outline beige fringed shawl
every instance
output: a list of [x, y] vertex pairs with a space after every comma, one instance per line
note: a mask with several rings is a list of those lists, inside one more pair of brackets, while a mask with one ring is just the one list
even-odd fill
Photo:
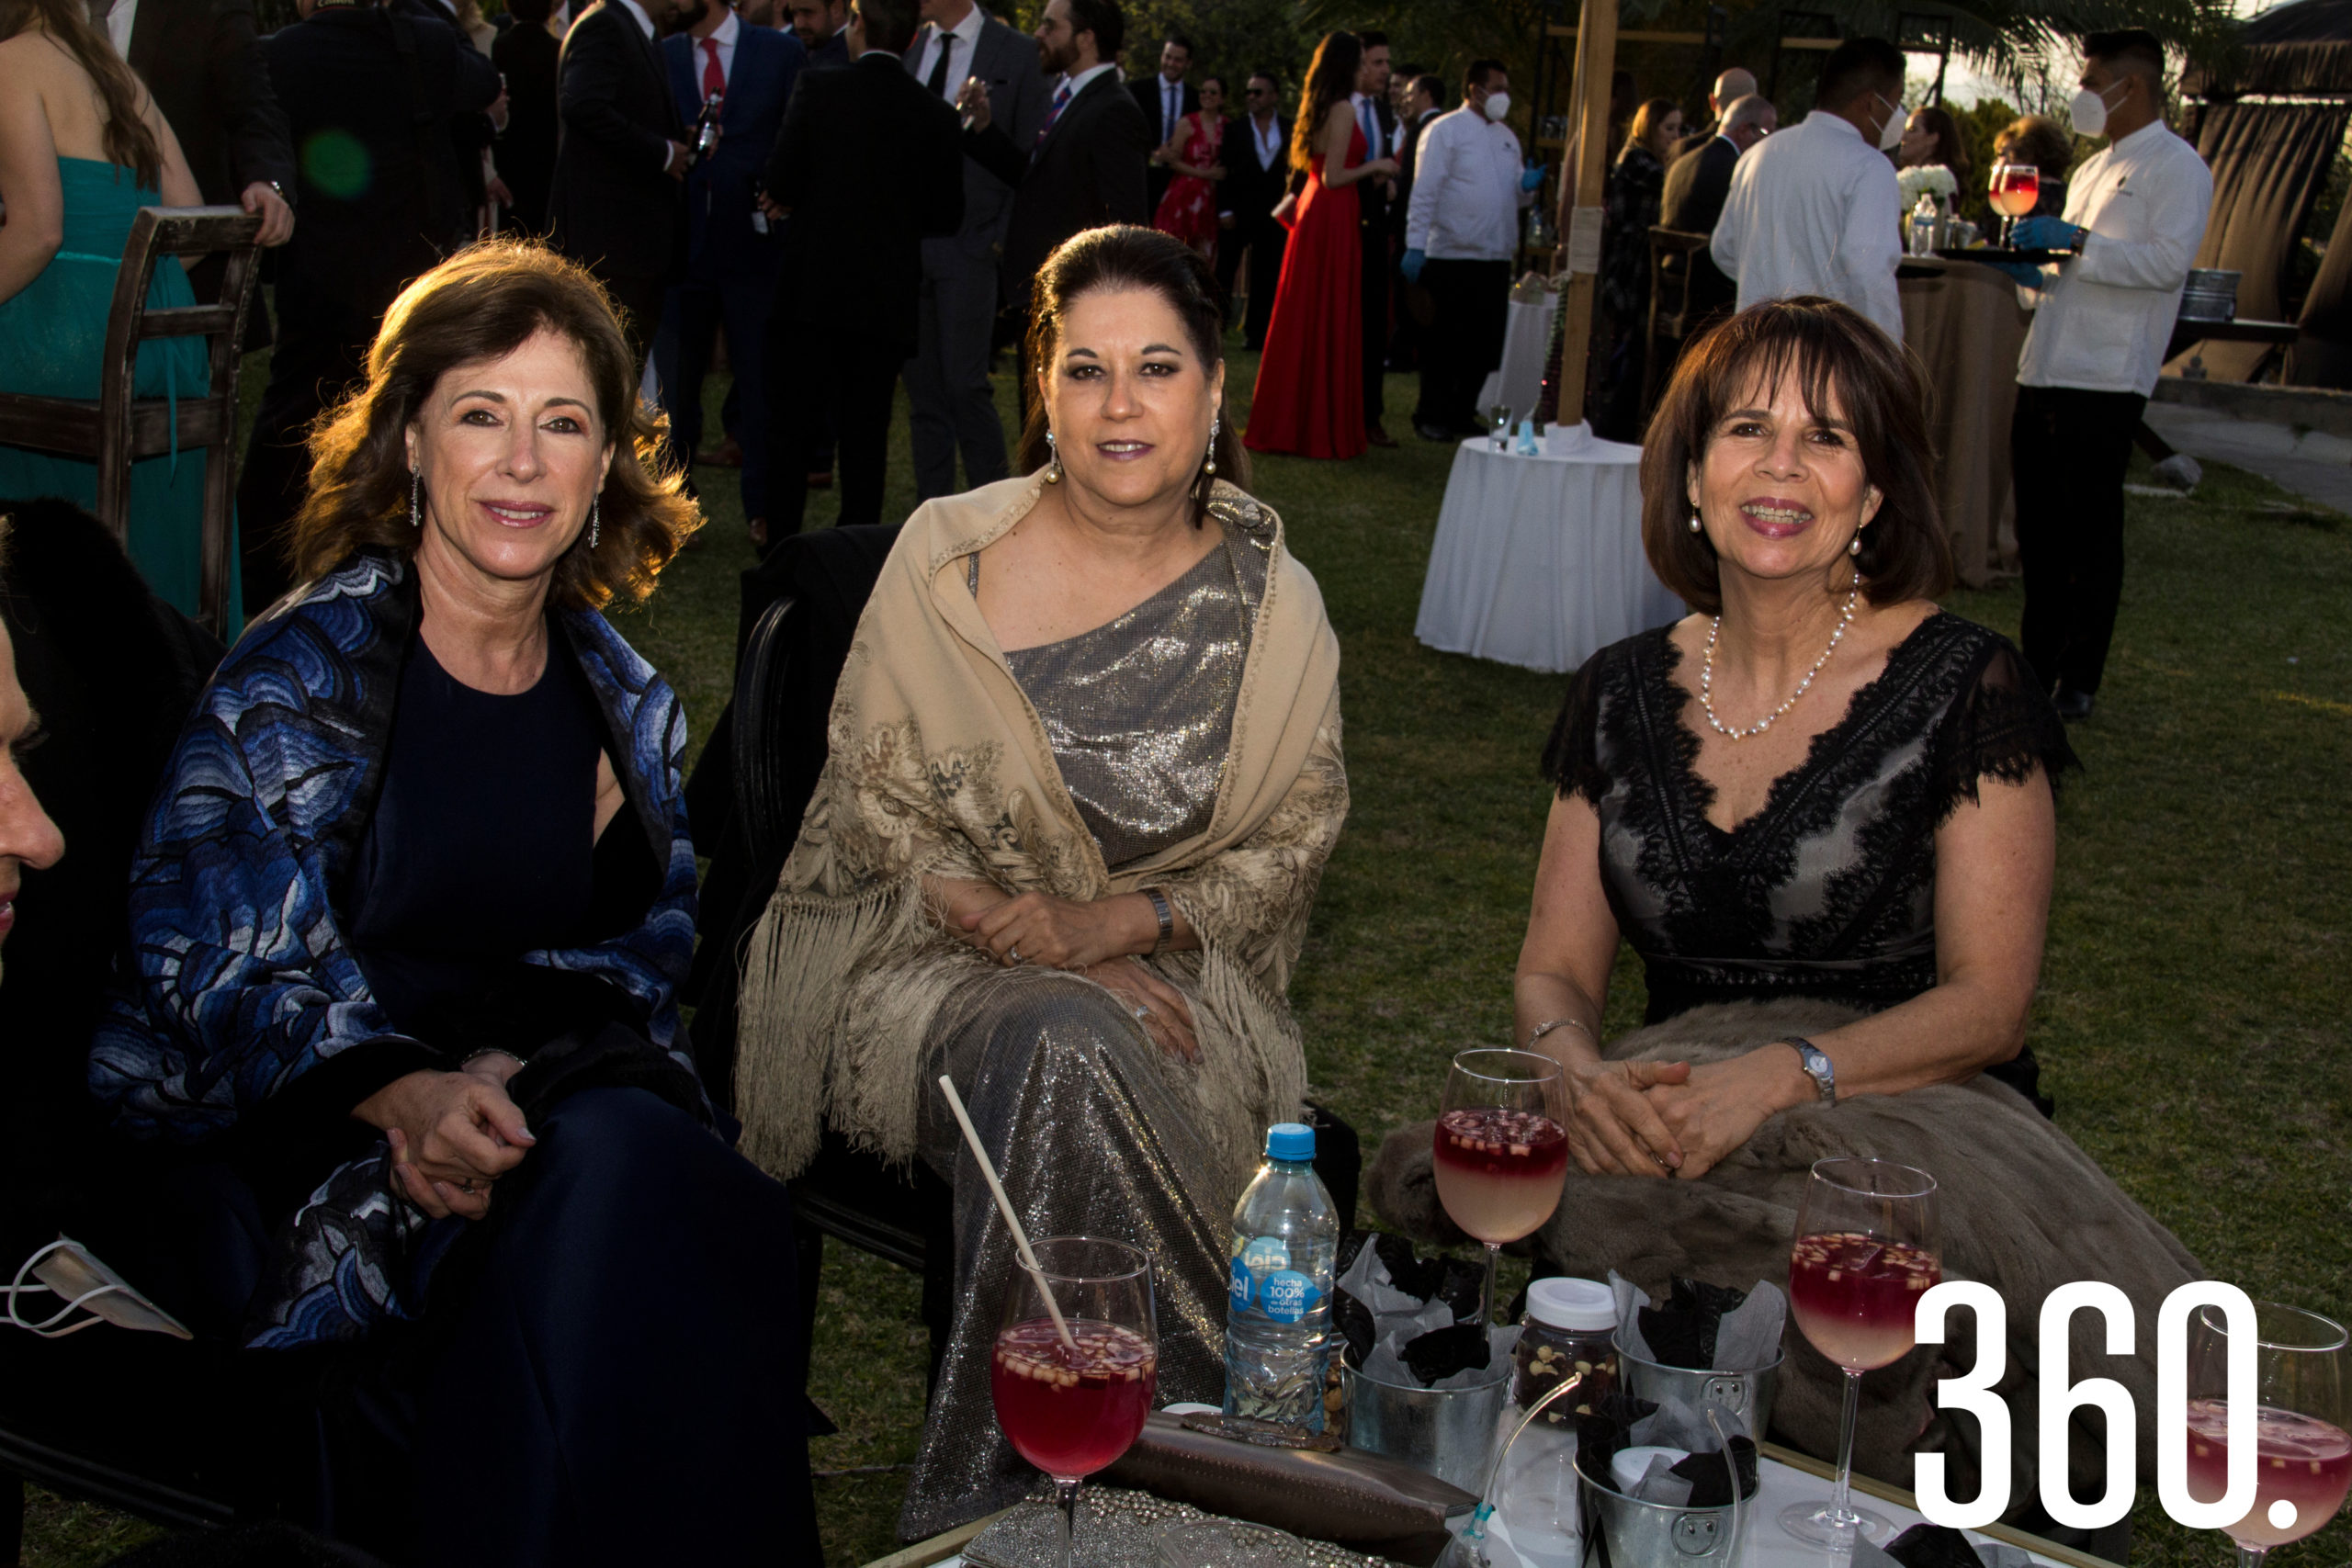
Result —
[[950, 992], [996, 972], [986, 957], [941, 931], [922, 891], [926, 876], [985, 880], [1012, 893], [1038, 890], [1079, 901], [1161, 886], [1200, 936], [1203, 951], [1149, 961], [1192, 1001], [1203, 1049], [1200, 1066], [1163, 1062], [1171, 1084], [1188, 1094], [1221, 1167], [1216, 1186], [1235, 1191], [1267, 1123], [1295, 1116], [1306, 1086], [1303, 1049], [1284, 998], [1321, 872], [1347, 811], [1334, 637], [1313, 578], [1286, 553], [1276, 515], [1234, 487], [1219, 482], [1210, 509], [1271, 550], [1265, 586], [1237, 696], [1228, 753], [1213, 815], [1204, 831], [1112, 874], [1063, 783], [1040, 720], [1019, 686], [966, 584], [964, 558], [1001, 536], [1037, 502], [1043, 479], [1032, 475], [925, 504], [909, 521], [862, 615], [830, 715], [830, 757], [771, 902], [744, 953], [738, 1093], [745, 1154], [779, 1178], [796, 1175], [815, 1154], [825, 1123], [895, 1162], [915, 1154], [928, 1029]]

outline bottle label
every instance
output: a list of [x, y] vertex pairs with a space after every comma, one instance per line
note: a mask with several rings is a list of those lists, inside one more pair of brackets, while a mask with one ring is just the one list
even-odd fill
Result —
[[1268, 1276], [1260, 1290], [1261, 1309], [1270, 1317], [1282, 1323], [1297, 1323], [1313, 1311], [1322, 1296], [1308, 1275], [1284, 1268]]
[[1254, 1279], [1247, 1264], [1245, 1256], [1238, 1255], [1231, 1260], [1229, 1288], [1229, 1309], [1236, 1313], [1247, 1312], [1252, 1303]]
[[1287, 1246], [1281, 1237], [1261, 1235], [1249, 1242], [1240, 1255], [1240, 1260], [1253, 1275], [1262, 1277], [1273, 1271], [1287, 1269], [1290, 1262]]

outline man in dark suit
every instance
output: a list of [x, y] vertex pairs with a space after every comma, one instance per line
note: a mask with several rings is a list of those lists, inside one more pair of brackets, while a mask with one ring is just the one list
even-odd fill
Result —
[[309, 471], [304, 437], [318, 414], [363, 374], [364, 359], [385, 310], [406, 284], [436, 264], [458, 236], [463, 197], [451, 175], [449, 127], [457, 116], [484, 110], [500, 94], [493, 65], [452, 28], [378, 5], [316, 6], [303, 0], [302, 20], [263, 39], [260, 49], [294, 139], [302, 145], [339, 145], [354, 150], [347, 160], [306, 163], [297, 192], [303, 219], [281, 256], [276, 277], [277, 342], [237, 492], [247, 610], [256, 615], [289, 588], [283, 529], [302, 499]]
[[[1777, 127], [1776, 110], [1769, 100], [1751, 93], [1726, 105], [1719, 131], [1701, 147], [1676, 159], [1666, 174], [1661, 202], [1660, 227], [1711, 236], [1722, 213], [1738, 156]], [[1690, 287], [1690, 307], [1693, 322], [1703, 316], [1732, 311], [1736, 299], [1736, 284], [1718, 268], [1703, 247], [1690, 255], [1694, 269]]]
[[844, 65], [851, 62], [846, 33], [849, 10], [848, 0], [785, 0], [784, 7], [790, 29], [807, 51], [807, 64], [817, 67]]
[[723, 327], [737, 392], [740, 427], [754, 434], [743, 447], [740, 479], [742, 511], [755, 540], [764, 536], [768, 501], [769, 418], [763, 355], [775, 293], [776, 242], [754, 193], [773, 150], [806, 51], [796, 36], [745, 24], [727, 0], [707, 0], [703, 14], [687, 31], [662, 40], [670, 83], [682, 121], [696, 118], [712, 95], [720, 95], [719, 141], [685, 176], [686, 257], [683, 280], [668, 291], [655, 354], [676, 462], [690, 463], [702, 435], [701, 393], [716, 333]]
[[[1026, 322], [1032, 278], [1054, 248], [1079, 231], [1110, 223], [1149, 223], [1145, 173], [1150, 145], [1148, 124], [1131, 96], [1120, 88], [1114, 62], [1124, 38], [1125, 19], [1117, 0], [1048, 0], [1035, 32], [1042, 68], [1054, 82], [1045, 127], [1028, 147], [1017, 146], [1003, 126], [994, 123], [989, 95], [967, 84], [958, 102], [968, 127], [963, 140], [964, 153], [1016, 189], [1003, 246], [1000, 293], [1004, 308]], [[1025, 336], [1020, 389], [1024, 416], [1035, 391], [1025, 358]]]
[[[1007, 448], [989, 376], [999, 295], [999, 253], [1010, 220], [1014, 188], [973, 160], [963, 160], [964, 217], [956, 235], [924, 240], [919, 343], [904, 371], [918, 500], [956, 492], [956, 454], [962, 454], [965, 489], [992, 482], [1009, 473]], [[931, 93], [952, 105], [971, 80], [983, 84], [994, 122], [1008, 128], [1015, 144], [1034, 143], [1045, 122], [1050, 93], [1035, 42], [990, 17], [972, 0], [921, 0], [924, 27], [904, 56], [906, 70]]]
[[[1396, 196], [1391, 204], [1393, 242], [1401, 259], [1420, 137], [1427, 125], [1442, 113], [1443, 84], [1435, 73], [1417, 73], [1391, 96], [1399, 107], [1399, 171]], [[1423, 325], [1414, 312], [1418, 307], [1425, 318], [1432, 309], [1428, 295], [1398, 275], [1393, 328], [1386, 353], [1388, 369], [1400, 372], [1418, 371]]]
[[656, 39], [659, 27], [677, 16], [679, 0], [598, 0], [575, 20], [562, 45], [559, 94], [561, 135], [550, 200], [550, 233], [556, 247], [589, 267], [614, 295], [638, 353], [646, 354], [659, 325], [666, 287], [676, 271], [684, 239], [680, 188], [691, 160], [684, 126]]
[[[1397, 444], [1385, 429], [1385, 380], [1392, 275], [1396, 267], [1395, 223], [1390, 208], [1397, 191], [1395, 180], [1385, 176], [1357, 182], [1362, 266], [1363, 395], [1366, 438], [1373, 446], [1393, 447]], [[1367, 28], [1358, 33], [1363, 53], [1351, 107], [1366, 139], [1365, 162], [1396, 156], [1396, 121], [1388, 99], [1391, 71], [1389, 45], [1385, 32]]]
[[262, 245], [282, 246], [292, 234], [296, 161], [286, 118], [260, 51], [251, 0], [114, 0], [110, 6], [102, 3], [93, 9], [119, 53], [142, 80], [174, 131], [206, 203], [240, 206], [263, 217]]
[[765, 176], [769, 201], [787, 215], [769, 363], [774, 415], [770, 520], [773, 537], [800, 530], [805, 512], [815, 411], [830, 405], [839, 456], [842, 525], [879, 524], [890, 403], [900, 366], [916, 348], [924, 237], [955, 234], [963, 217], [964, 190], [956, 112], [907, 74], [901, 59], [916, 32], [916, 0], [857, 0], [846, 30], [851, 65], [805, 71], [786, 115]]
[[1737, 100], [1756, 93], [1758, 86], [1753, 73], [1741, 67], [1731, 67], [1721, 73], [1715, 80], [1709, 99], [1711, 122], [1681, 138], [1668, 150], [1668, 164], [1686, 153], [1701, 150], [1723, 132], [1730, 106]]
[[1153, 76], [1137, 78], [1125, 85], [1142, 113], [1151, 136], [1152, 155], [1148, 173], [1147, 197], [1150, 211], [1155, 214], [1174, 174], [1159, 161], [1157, 154], [1175, 134], [1182, 118], [1198, 110], [1197, 90], [1185, 81], [1194, 51], [1189, 39], [1172, 34], [1163, 41], [1159, 70]]
[[1216, 185], [1220, 229], [1217, 260], [1218, 280], [1229, 298], [1245, 250], [1249, 260], [1249, 296], [1244, 329], [1246, 347], [1253, 351], [1262, 349], [1288, 235], [1272, 215], [1285, 193], [1289, 171], [1290, 121], [1279, 113], [1280, 85], [1271, 73], [1261, 71], [1250, 76], [1244, 93], [1245, 117], [1227, 129], [1217, 155], [1227, 176]]
[[546, 234], [548, 208], [559, 140], [558, 87], [560, 42], [547, 24], [553, 10], [548, 0], [507, 0], [507, 13], [515, 24], [503, 29], [492, 46], [492, 60], [509, 92], [509, 118], [499, 139], [496, 156], [500, 174], [514, 198], [507, 220], [510, 227], [538, 234]]

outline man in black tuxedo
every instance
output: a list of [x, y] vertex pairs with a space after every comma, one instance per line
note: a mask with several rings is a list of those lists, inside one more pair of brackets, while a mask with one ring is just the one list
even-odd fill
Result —
[[1152, 154], [1148, 172], [1147, 195], [1150, 211], [1155, 214], [1174, 175], [1158, 160], [1157, 152], [1173, 137], [1183, 116], [1198, 111], [1197, 89], [1185, 81], [1194, 53], [1189, 39], [1173, 34], [1163, 41], [1158, 73], [1126, 83], [1127, 89], [1143, 113], [1151, 136]]
[[[1049, 0], [1035, 31], [1042, 67], [1054, 81], [1045, 128], [1032, 148], [1018, 148], [992, 119], [988, 92], [968, 83], [957, 104], [969, 127], [963, 138], [964, 153], [1017, 189], [1004, 243], [1001, 283], [1004, 308], [1026, 322], [1032, 278], [1054, 249], [1075, 233], [1108, 223], [1149, 223], [1145, 172], [1151, 143], [1145, 115], [1118, 82], [1114, 61], [1124, 38], [1125, 19], [1117, 0]], [[1020, 389], [1024, 414], [1035, 391], [1025, 357], [1025, 335]]]
[[297, 193], [303, 217], [276, 271], [277, 344], [237, 491], [245, 604], [256, 615], [290, 587], [282, 530], [303, 498], [309, 469], [304, 436], [320, 412], [364, 373], [364, 359], [386, 310], [406, 284], [436, 264], [458, 239], [464, 197], [453, 175], [448, 137], [457, 116], [481, 112], [500, 96], [494, 66], [452, 28], [380, 5], [319, 6], [301, 0], [302, 20], [270, 36], [260, 46], [295, 140], [305, 146], [323, 137], [356, 149], [370, 177], [361, 183], [334, 178], [338, 167], [305, 168]]
[[680, 0], [598, 0], [574, 21], [563, 42], [558, 91], [561, 133], [549, 205], [551, 237], [557, 248], [591, 268], [621, 306], [635, 351], [644, 355], [659, 325], [665, 288], [681, 264], [684, 238], [681, 188], [691, 158], [665, 62], [656, 42], [660, 28], [678, 16]]
[[1680, 138], [1669, 150], [1667, 161], [1669, 164], [1687, 153], [1702, 150], [1725, 130], [1729, 108], [1736, 101], [1758, 92], [1758, 84], [1753, 74], [1746, 69], [1735, 66], [1723, 71], [1715, 80], [1709, 96], [1711, 122]]
[[847, 39], [848, 0], [785, 0], [784, 9], [790, 30], [798, 38], [807, 52], [807, 64], [813, 67], [848, 64], [850, 60]]
[[900, 367], [918, 345], [923, 238], [956, 233], [966, 200], [956, 112], [907, 73], [901, 59], [917, 31], [917, 0], [857, 0], [845, 30], [850, 65], [804, 70], [791, 99], [764, 177], [767, 199], [786, 223], [769, 354], [774, 454], [770, 463], [770, 536], [775, 539], [802, 528], [818, 412], [830, 407], [839, 457], [842, 525], [879, 524], [890, 407]]
[[[1406, 246], [1405, 236], [1420, 138], [1428, 124], [1442, 113], [1443, 87], [1436, 74], [1418, 72], [1391, 93], [1399, 113], [1399, 172], [1395, 197], [1391, 203], [1393, 240], [1400, 258]], [[1417, 302], [1424, 318], [1432, 312], [1429, 296], [1399, 275], [1396, 280], [1400, 286], [1393, 313], [1395, 320], [1386, 356], [1391, 371], [1418, 371], [1423, 325], [1414, 312]]]
[[[1666, 173], [1661, 203], [1660, 227], [1711, 236], [1722, 213], [1738, 156], [1776, 128], [1777, 114], [1770, 101], [1751, 93], [1731, 102], [1723, 112], [1719, 130], [1701, 147], [1676, 159]], [[1703, 316], [1732, 311], [1736, 300], [1736, 284], [1716, 266], [1707, 250], [1702, 248], [1690, 254], [1694, 270], [1690, 288], [1690, 304], [1693, 323]]]
[[263, 216], [262, 245], [283, 245], [293, 232], [296, 162], [287, 120], [260, 51], [251, 0], [101, 0], [92, 10], [116, 48], [144, 83], [176, 138], [206, 203], [236, 206]]
[[[1385, 380], [1392, 275], [1396, 267], [1395, 224], [1390, 207], [1397, 194], [1396, 181], [1385, 176], [1357, 182], [1362, 266], [1363, 395], [1366, 438], [1373, 446], [1393, 447], [1397, 444], [1385, 429]], [[1361, 30], [1362, 60], [1351, 107], [1366, 139], [1365, 162], [1395, 157], [1397, 150], [1396, 121], [1387, 97], [1391, 75], [1390, 51], [1385, 34], [1374, 29]]]
[[1249, 259], [1249, 299], [1244, 327], [1246, 346], [1252, 351], [1262, 349], [1288, 235], [1272, 213], [1285, 193], [1289, 171], [1290, 120], [1279, 114], [1280, 85], [1272, 73], [1261, 71], [1249, 77], [1244, 95], [1246, 115], [1225, 131], [1218, 156], [1227, 176], [1216, 185], [1220, 229], [1216, 265], [1219, 282], [1229, 297], [1245, 250]]

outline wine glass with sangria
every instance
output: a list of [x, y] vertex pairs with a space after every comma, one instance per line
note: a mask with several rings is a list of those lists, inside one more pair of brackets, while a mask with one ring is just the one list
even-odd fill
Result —
[[[2237, 1547], [2238, 1568], [2260, 1568], [2270, 1548], [2312, 1536], [2341, 1509], [2352, 1483], [2352, 1362], [2346, 1327], [2318, 1314], [2268, 1302], [2256, 1302], [2256, 1498], [2251, 1511], [2223, 1530]], [[2187, 1484], [2190, 1497], [2200, 1503], [2219, 1502], [2226, 1493], [2229, 1329], [2221, 1307], [2203, 1306], [2189, 1325]]]
[[1826, 1503], [1794, 1503], [1781, 1515], [1781, 1527], [1799, 1540], [1837, 1551], [1850, 1550], [1857, 1533], [1880, 1545], [1893, 1533], [1885, 1517], [1853, 1506], [1850, 1497], [1851, 1460], [1862, 1375], [1899, 1360], [1916, 1343], [1916, 1310], [1922, 1294], [1942, 1279], [1937, 1244], [1937, 1182], [1917, 1168], [1871, 1158], [1836, 1157], [1815, 1163], [1802, 1204], [1792, 1255], [1790, 1300], [1794, 1320], [1809, 1343], [1845, 1371], [1838, 1468], [1832, 1495]]
[[1499, 1247], [1530, 1235], [1548, 1220], [1559, 1203], [1567, 1161], [1566, 1135], [1557, 1114], [1563, 1079], [1558, 1064], [1546, 1055], [1521, 1050], [1495, 1048], [1463, 1051], [1453, 1058], [1434, 1133], [1434, 1177], [1441, 1202], [1456, 1225], [1487, 1247], [1487, 1265], [1479, 1320], [1483, 1327], [1492, 1322]]
[[1062, 1516], [1059, 1563], [1070, 1568], [1077, 1500], [1082, 1481], [1123, 1456], [1141, 1432], [1156, 1393], [1157, 1339], [1148, 1253], [1123, 1242], [1088, 1237], [1048, 1237], [1034, 1244], [1038, 1272], [1019, 1266], [1010, 1270], [991, 1365], [991, 1393], [999, 1424], [1019, 1455], [1054, 1480]]
[[1993, 168], [1988, 196], [1989, 206], [2005, 219], [2002, 244], [2008, 245], [2012, 243], [2017, 220], [2032, 212], [2040, 198], [2041, 177], [2039, 168], [2030, 164], [2002, 163]]

